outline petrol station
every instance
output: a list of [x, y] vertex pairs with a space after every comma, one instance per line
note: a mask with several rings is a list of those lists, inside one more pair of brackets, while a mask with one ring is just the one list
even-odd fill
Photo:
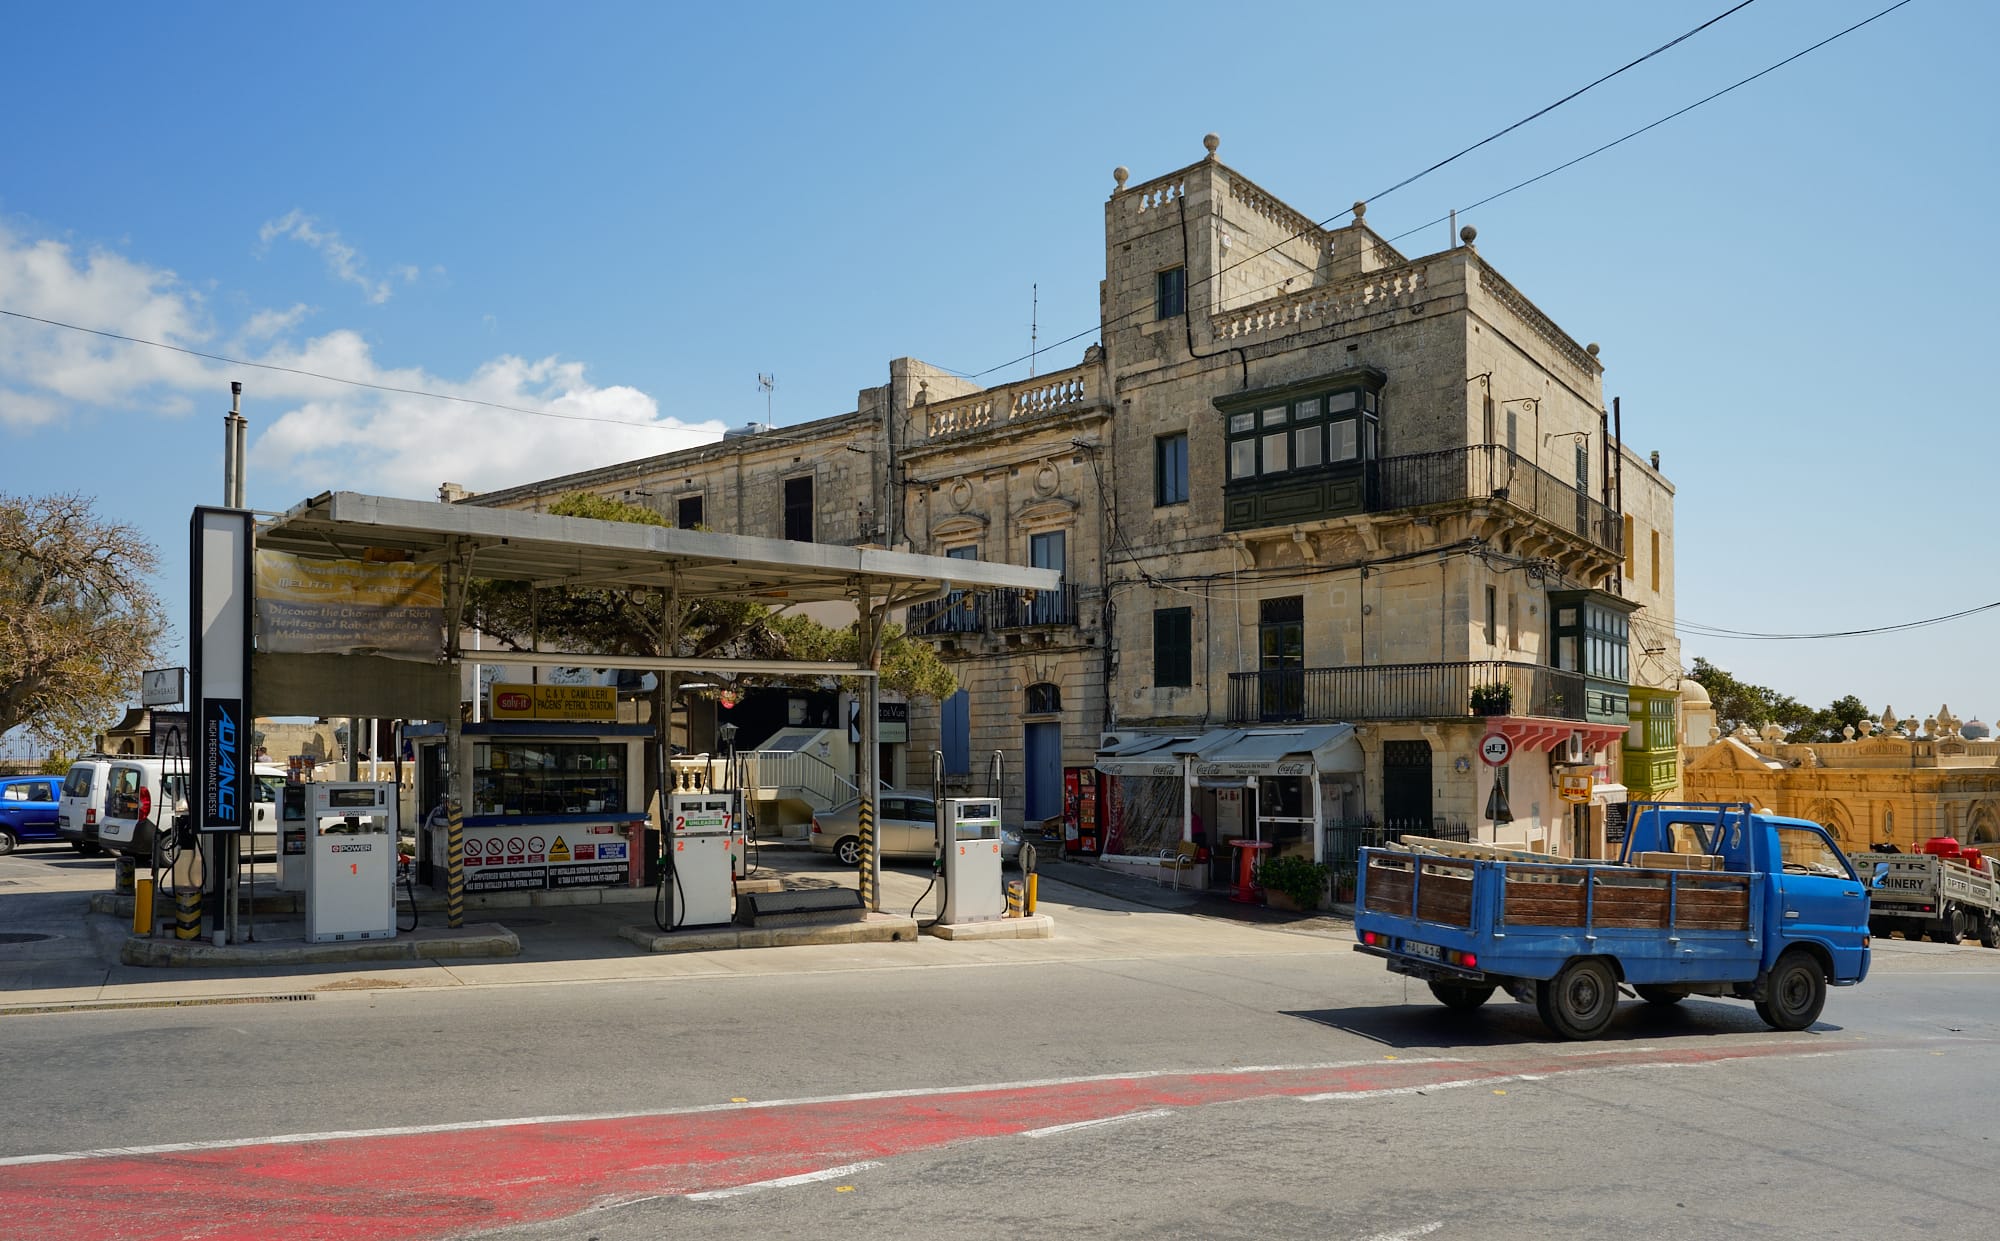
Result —
[[[1058, 588], [1056, 571], [1004, 564], [339, 492], [324, 493], [272, 517], [237, 508], [196, 507], [191, 520], [189, 803], [171, 866], [176, 940], [200, 946], [205, 964], [223, 960], [228, 946], [296, 933], [290, 923], [256, 925], [241, 847], [260, 796], [251, 721], [284, 716], [400, 720], [416, 766], [419, 823], [403, 823], [406, 800], [397, 782], [321, 779], [293, 769], [278, 796], [277, 892], [296, 892], [304, 947], [396, 939], [399, 839], [415, 833], [416, 855], [399, 880], [413, 893], [416, 869], [442, 895], [446, 936], [463, 928], [468, 900], [491, 905], [493, 893], [556, 894], [565, 890], [653, 888], [661, 941], [642, 945], [671, 951], [764, 913], [780, 925], [826, 897], [781, 891], [741, 897], [752, 827], [730, 762], [670, 756], [665, 721], [618, 722], [587, 687], [535, 685], [536, 668], [582, 667], [656, 673], [670, 700], [679, 678], [837, 677], [859, 686], [862, 858], [857, 889], [846, 896], [858, 919], [884, 917], [872, 790], [883, 788], [876, 739], [881, 635], [891, 613], [962, 590], [1032, 593]], [[860, 639], [854, 662], [710, 658], [549, 649], [469, 649], [468, 594], [482, 581], [634, 593], [658, 609], [658, 650], [677, 651], [682, 601], [697, 598], [741, 599], [780, 609], [806, 604], [851, 606]], [[998, 797], [938, 798], [935, 931], [948, 939], [1006, 915]], [[471, 665], [497, 665], [507, 677], [474, 712]]]

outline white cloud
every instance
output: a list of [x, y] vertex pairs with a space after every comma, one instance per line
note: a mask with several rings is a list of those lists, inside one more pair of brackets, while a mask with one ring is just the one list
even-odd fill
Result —
[[246, 340], [265, 340], [288, 332], [312, 312], [305, 303], [298, 303], [286, 310], [263, 309], [255, 312], [238, 331], [239, 338]]
[[[335, 230], [321, 228], [316, 219], [297, 207], [284, 216], [265, 223], [259, 231], [260, 246], [267, 247], [276, 238], [287, 238], [298, 241], [321, 254], [329, 272], [337, 279], [360, 287], [370, 304], [382, 304], [390, 298], [394, 287], [390, 280], [377, 280], [366, 274], [364, 261], [356, 249], [344, 242]], [[396, 270], [408, 280], [414, 280], [415, 268], [404, 267]]]
[[[369, 389], [280, 371], [253, 370], [0, 315], [0, 433], [32, 434], [83, 409], [153, 420], [201, 408], [219, 409], [227, 380], [246, 380], [251, 398], [251, 465], [256, 487], [281, 478], [286, 492], [345, 488], [429, 499], [444, 480], [486, 490], [710, 442], [722, 433], [719, 421], [692, 425], [662, 414], [655, 398], [629, 386], [597, 386], [579, 361], [498, 356], [462, 378], [378, 365], [367, 342], [353, 329], [333, 329], [299, 342], [274, 339], [311, 313], [304, 305], [254, 312], [228, 336], [245, 341], [269, 341], [244, 360], [379, 385]], [[55, 241], [18, 238], [0, 226], [0, 308], [105, 331], [219, 353], [207, 303], [172, 274], [102, 250], [81, 254]], [[378, 389], [410, 389], [571, 416], [557, 419]]]

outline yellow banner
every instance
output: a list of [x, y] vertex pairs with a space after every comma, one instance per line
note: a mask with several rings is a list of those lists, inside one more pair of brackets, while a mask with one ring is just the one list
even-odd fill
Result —
[[443, 652], [444, 598], [441, 570], [435, 565], [307, 558], [279, 552], [258, 551], [255, 558], [256, 642], [260, 651], [318, 654], [374, 654], [433, 661]]
[[616, 718], [616, 688], [608, 686], [592, 686], [496, 683], [491, 688], [489, 718], [497, 720], [549, 720], [610, 721]]

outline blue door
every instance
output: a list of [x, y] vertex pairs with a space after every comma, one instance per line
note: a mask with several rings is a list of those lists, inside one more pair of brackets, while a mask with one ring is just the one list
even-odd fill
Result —
[[1771, 960], [1791, 941], [1812, 941], [1825, 946], [1832, 957], [1834, 978], [1853, 979], [1861, 974], [1867, 951], [1867, 898], [1865, 886], [1855, 878], [1845, 858], [1823, 831], [1801, 825], [1776, 824], [1783, 870], [1776, 875], [1777, 925], [1767, 952]]
[[1061, 727], [1059, 723], [1027, 723], [1024, 738], [1025, 772], [1025, 824], [1032, 826], [1060, 814], [1063, 807], [1063, 795], [1061, 765]]

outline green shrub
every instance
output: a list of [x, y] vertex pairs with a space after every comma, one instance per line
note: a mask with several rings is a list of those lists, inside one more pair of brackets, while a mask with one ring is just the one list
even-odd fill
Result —
[[1323, 900], [1331, 869], [1328, 865], [1313, 862], [1302, 856], [1291, 855], [1273, 858], [1259, 863], [1252, 878], [1258, 886], [1279, 891], [1289, 898], [1302, 910], [1316, 909]]

